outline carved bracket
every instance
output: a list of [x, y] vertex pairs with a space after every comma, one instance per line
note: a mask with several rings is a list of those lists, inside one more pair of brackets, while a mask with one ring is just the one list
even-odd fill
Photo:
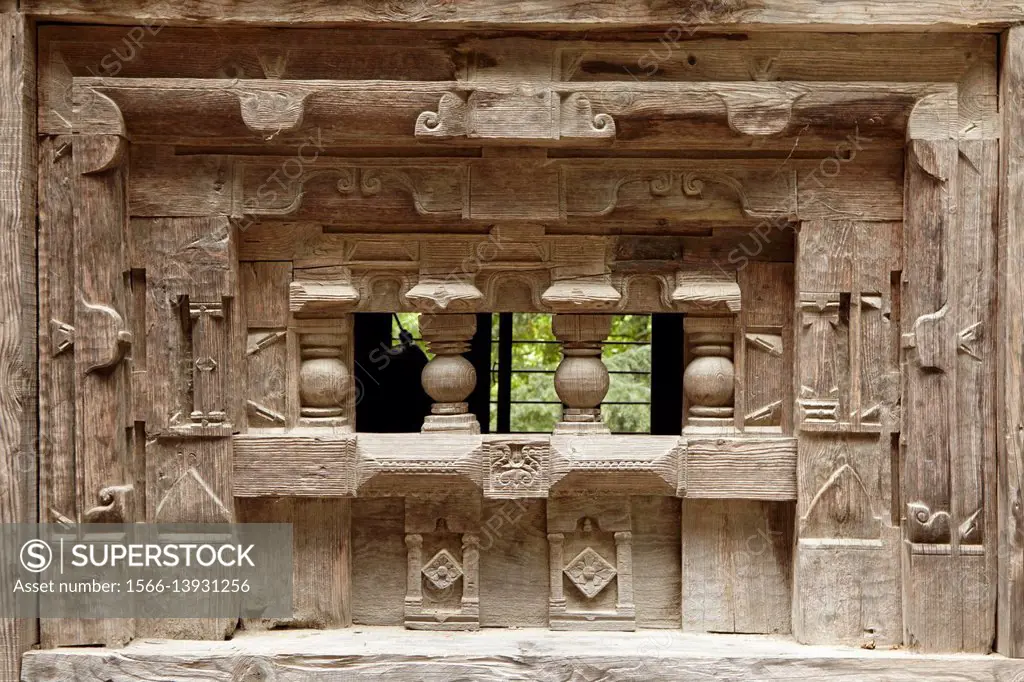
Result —
[[85, 321], [84, 327], [90, 328], [91, 332], [86, 339], [80, 340], [76, 350], [84, 365], [86, 373], [112, 368], [121, 362], [126, 356], [132, 344], [133, 336], [127, 329], [123, 317], [115, 310], [109, 306], [89, 303], [82, 299], [79, 317]]

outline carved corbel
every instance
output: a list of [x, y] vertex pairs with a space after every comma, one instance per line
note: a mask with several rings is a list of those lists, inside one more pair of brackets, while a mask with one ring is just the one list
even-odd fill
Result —
[[622, 299], [621, 293], [612, 285], [607, 250], [607, 241], [601, 238], [571, 238], [557, 241], [553, 244], [551, 284], [541, 295], [542, 303], [557, 312], [577, 312], [583, 310], [590, 312], [615, 308]]
[[467, 135], [467, 121], [469, 109], [466, 99], [458, 93], [450, 92], [442, 95], [436, 111], [424, 111], [417, 118], [414, 133], [416, 137], [433, 137], [442, 138], [463, 136]]
[[741, 297], [740, 288], [734, 272], [729, 272], [717, 267], [683, 269], [676, 273], [676, 286], [671, 296], [673, 302], [684, 309], [709, 310], [719, 309], [736, 315], [741, 309]]
[[354, 286], [349, 268], [332, 269], [333, 278], [320, 280], [296, 279], [289, 284], [289, 309], [297, 317], [309, 316], [355, 310], [361, 300], [360, 291]]
[[91, 304], [81, 298], [81, 306], [77, 318], [84, 321], [84, 326], [92, 330], [85, 338], [80, 340], [76, 352], [82, 361], [85, 373], [112, 368], [120, 363], [126, 356], [134, 339], [122, 316], [114, 309], [105, 305]]
[[742, 135], [759, 136], [766, 136], [778, 134], [786, 130], [790, 123], [794, 104], [807, 93], [783, 89], [776, 84], [749, 84], [739, 91], [722, 91], [717, 93], [726, 108], [728, 125], [734, 131]]
[[582, 93], [577, 92], [567, 96], [561, 103], [560, 134], [561, 138], [583, 138], [614, 139], [616, 135], [616, 125], [611, 115], [606, 113], [594, 114], [590, 99]]
[[485, 298], [483, 294], [474, 284], [451, 277], [441, 277], [426, 275], [421, 275], [418, 283], [407, 292], [406, 297], [421, 312], [450, 312], [475, 310]]
[[[940, 91], [923, 96], [915, 102], [908, 118], [906, 136], [908, 142], [933, 140], [932, 141], [956, 139], [958, 135], [959, 105], [956, 86], [949, 86]], [[928, 169], [929, 165], [922, 164], [922, 168], [935, 177], [940, 177]], [[946, 173], [941, 179], [945, 180], [950, 176]]]
[[310, 93], [258, 90], [259, 91], [236, 90], [243, 121], [250, 130], [269, 139], [280, 133], [293, 130], [301, 126], [304, 116], [305, 102]]
[[72, 98], [73, 130], [76, 134], [87, 135], [106, 135], [127, 138], [127, 130], [125, 120], [119, 106], [107, 95], [95, 87], [75, 80], [72, 91]]

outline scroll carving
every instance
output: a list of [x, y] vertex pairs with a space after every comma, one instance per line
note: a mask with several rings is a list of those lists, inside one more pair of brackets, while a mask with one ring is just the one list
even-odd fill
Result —
[[83, 515], [83, 523], [125, 523], [131, 519], [130, 508], [135, 488], [131, 485], [116, 485], [103, 488], [99, 493], [99, 505], [86, 510]]
[[611, 115], [606, 113], [594, 114], [590, 99], [582, 93], [572, 93], [562, 101], [561, 110], [561, 138], [585, 138], [614, 139], [616, 135], [616, 125]]
[[920, 544], [948, 544], [951, 538], [950, 533], [950, 513], [941, 510], [933, 512], [928, 505], [922, 502], [912, 502], [907, 504], [907, 535], [910, 542]]
[[594, 217], [612, 215], [619, 206], [620, 197], [626, 188], [637, 185], [645, 187], [650, 197], [656, 201], [662, 198], [673, 198], [685, 200], [682, 204], [673, 204], [673, 210], [684, 213], [697, 213], [707, 210], [713, 201], [727, 200], [734, 203], [743, 216], [754, 218], [793, 212], [795, 206], [765, 203], [751, 198], [745, 189], [742, 181], [727, 174], [709, 171], [652, 170], [643, 172], [624, 172], [609, 183], [600, 203], [588, 201], [587, 206], [568, 204], [565, 213], [567, 217]]
[[464, 136], [467, 132], [468, 105], [466, 100], [459, 94], [453, 92], [442, 95], [436, 112], [432, 111], [422, 112], [417, 118], [415, 126], [415, 137], [433, 137], [442, 138]]

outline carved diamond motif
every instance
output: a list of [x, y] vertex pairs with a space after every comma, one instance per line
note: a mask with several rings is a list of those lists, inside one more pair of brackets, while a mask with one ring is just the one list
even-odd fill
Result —
[[456, 582], [463, 574], [460, 566], [453, 556], [446, 550], [442, 549], [423, 567], [422, 572], [427, 578], [431, 585], [438, 589], [446, 589]]
[[564, 568], [564, 572], [578, 589], [589, 599], [594, 597], [602, 591], [616, 575], [616, 569], [606, 560], [592, 548], [588, 547], [582, 551]]

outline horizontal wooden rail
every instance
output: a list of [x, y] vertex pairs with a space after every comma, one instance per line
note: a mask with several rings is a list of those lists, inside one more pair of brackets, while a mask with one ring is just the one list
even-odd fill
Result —
[[506, 434], [476, 435], [417, 433], [401, 434], [303, 434], [276, 432], [234, 436], [234, 496], [239, 497], [289, 496], [310, 497], [337, 497], [399, 495], [441, 487], [461, 479], [481, 488], [485, 497], [503, 499], [545, 497], [556, 492], [599, 488], [625, 494], [656, 494], [696, 498], [722, 498], [784, 501], [796, 499], [796, 439], [763, 433], [728, 436], [685, 436], [603, 435], [586, 437]]

